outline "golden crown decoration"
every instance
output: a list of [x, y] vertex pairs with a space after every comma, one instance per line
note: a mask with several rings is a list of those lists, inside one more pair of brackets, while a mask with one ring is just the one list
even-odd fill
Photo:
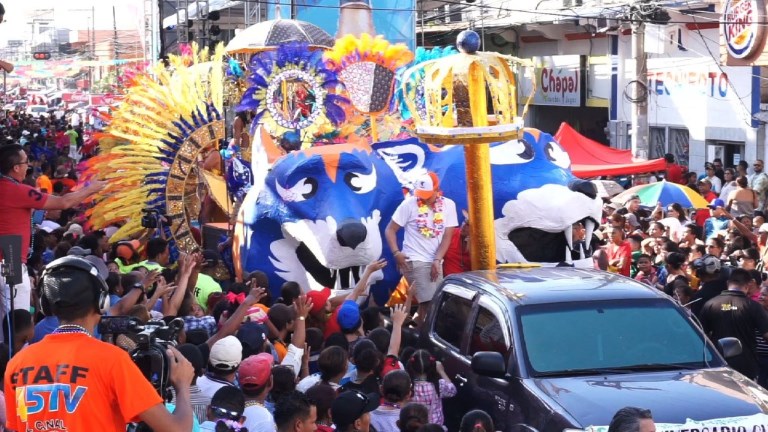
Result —
[[457, 43], [459, 53], [413, 66], [405, 72], [401, 84], [406, 104], [412, 113], [418, 137], [424, 142], [434, 144], [474, 144], [504, 141], [521, 138], [523, 129], [523, 118], [517, 116], [517, 82], [510, 63], [524, 63], [520, 59], [492, 52], [479, 52], [480, 38], [476, 32], [467, 29], [458, 36]]

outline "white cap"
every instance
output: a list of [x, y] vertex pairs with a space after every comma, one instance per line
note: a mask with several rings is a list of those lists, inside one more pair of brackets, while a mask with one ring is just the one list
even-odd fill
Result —
[[439, 185], [439, 181], [437, 175], [431, 171], [420, 176], [414, 183], [414, 192], [417, 197], [425, 200], [430, 198], [434, 195], [437, 190]]
[[61, 227], [59, 224], [53, 221], [48, 220], [44, 220], [39, 226], [39, 228], [48, 233], [50, 233], [55, 230]]
[[79, 238], [79, 237], [83, 236], [83, 229], [81, 225], [72, 223], [64, 235], [73, 234], [77, 237]]
[[230, 335], [218, 341], [212, 346], [209, 357], [209, 364], [216, 369], [229, 370], [235, 370], [239, 365], [242, 360], [242, 344], [236, 337]]

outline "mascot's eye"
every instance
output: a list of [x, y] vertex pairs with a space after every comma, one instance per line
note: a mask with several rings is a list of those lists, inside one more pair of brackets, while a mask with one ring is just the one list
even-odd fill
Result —
[[279, 183], [275, 182], [276, 189], [278, 193], [284, 201], [291, 202], [300, 202], [308, 199], [315, 195], [318, 189], [318, 185], [317, 180], [311, 177], [300, 179], [293, 187], [286, 189], [282, 188]]
[[530, 143], [523, 139], [518, 140], [513, 140], [491, 147], [491, 160], [494, 165], [506, 165], [523, 164], [532, 161], [535, 155], [534, 149]]
[[563, 150], [561, 146], [557, 143], [552, 141], [547, 144], [545, 148], [546, 157], [552, 162], [559, 167], [565, 169], [569, 168], [571, 164], [571, 161], [568, 153]]
[[375, 168], [374, 166], [370, 174], [364, 174], [352, 172], [345, 173], [344, 181], [355, 193], [362, 194], [370, 192], [376, 186], [377, 180]]

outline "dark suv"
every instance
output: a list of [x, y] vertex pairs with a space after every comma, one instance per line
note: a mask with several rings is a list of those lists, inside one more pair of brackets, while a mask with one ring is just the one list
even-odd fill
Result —
[[[444, 364], [445, 370], [460, 390], [457, 397], [444, 400], [444, 409], [449, 430], [457, 430], [456, 423], [467, 410], [478, 408], [490, 413], [500, 431], [534, 429], [544, 432], [562, 432], [567, 429], [607, 426], [616, 411], [626, 405], [651, 409], [656, 423], [684, 424], [688, 418], [698, 421], [768, 413], [768, 392], [729, 367], [718, 351], [707, 339], [685, 309], [663, 293], [627, 278], [609, 273], [575, 268], [531, 268], [466, 273], [448, 276], [437, 292], [421, 338]], [[727, 356], [740, 353], [742, 347], [735, 338], [719, 340], [719, 349]]]

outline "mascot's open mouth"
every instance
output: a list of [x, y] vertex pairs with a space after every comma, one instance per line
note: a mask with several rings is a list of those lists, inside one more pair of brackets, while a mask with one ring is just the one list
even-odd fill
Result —
[[[530, 227], [522, 227], [512, 230], [507, 237], [515, 246], [528, 262], [556, 263], [565, 262], [571, 262], [575, 259], [583, 259], [588, 258], [593, 254], [588, 242], [578, 242], [574, 243], [572, 226], [561, 232], [550, 232]], [[591, 239], [597, 223], [592, 218], [586, 218], [581, 221], [585, 228], [585, 239]]]
[[305, 243], [301, 243], [296, 250], [297, 258], [308, 274], [319, 284], [324, 287], [328, 287], [336, 289], [344, 289], [353, 288], [360, 279], [360, 277], [366, 266], [354, 266], [341, 269], [330, 269], [321, 264]]

